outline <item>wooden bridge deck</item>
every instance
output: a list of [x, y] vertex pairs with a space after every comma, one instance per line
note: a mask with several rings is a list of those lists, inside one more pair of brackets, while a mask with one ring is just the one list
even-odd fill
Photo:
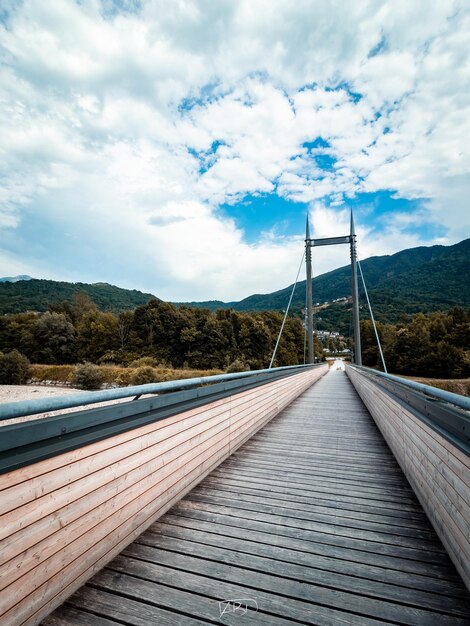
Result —
[[417, 624], [426, 626], [470, 623], [470, 602], [468, 594], [389, 449], [344, 372], [332, 371], [307, 391], [248, 442], [48, 618], [43, 621], [44, 626], [85, 625], [92, 626], [133, 625], [137, 626], [192, 625], [208, 623], [272, 625], [291, 624], [346, 625]]

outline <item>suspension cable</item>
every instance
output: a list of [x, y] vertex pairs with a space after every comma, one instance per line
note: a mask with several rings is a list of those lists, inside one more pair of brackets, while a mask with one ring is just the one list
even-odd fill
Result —
[[359, 268], [366, 297], [373, 326], [377, 342], [378, 347], [380, 354], [384, 371], [386, 373], [388, 373], [387, 370], [383, 353], [375, 321], [367, 290], [363, 274], [361, 265], [358, 256], [357, 258], [357, 264]]
[[292, 300], [298, 280], [303, 263], [305, 254], [305, 250], [304, 249], [302, 257], [297, 274], [290, 297], [288, 304], [281, 327], [277, 340], [273, 353], [268, 369], [271, 369], [277, 350], [283, 330], [287, 317]]

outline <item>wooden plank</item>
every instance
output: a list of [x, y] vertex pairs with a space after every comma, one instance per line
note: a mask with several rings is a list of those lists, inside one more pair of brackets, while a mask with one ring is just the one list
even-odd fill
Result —
[[[185, 432], [202, 425], [202, 431], [209, 427], [212, 420], [219, 422], [220, 418], [229, 420], [231, 408], [231, 402], [229, 397], [226, 402], [219, 400], [161, 421], [106, 439], [106, 447], [104, 453], [95, 455], [82, 461], [71, 464], [67, 464], [68, 453], [48, 460], [52, 463], [57, 464], [57, 458], [63, 458], [63, 464], [54, 471], [48, 472], [46, 482], [42, 474], [37, 480], [32, 479], [21, 485], [16, 484], [1, 493], [0, 504], [0, 510], [1, 514], [69, 484], [81, 478], [85, 473], [90, 474], [101, 469], [105, 470], [112, 464], [135, 453], [140, 453], [143, 448], [150, 447], [178, 435], [186, 439]], [[271, 397], [274, 392], [263, 396], [259, 387], [257, 391], [258, 402], [265, 403], [267, 398]], [[257, 404], [251, 398], [253, 410], [257, 410]], [[21, 468], [18, 473], [23, 473]]]
[[229, 418], [229, 407], [224, 407], [219, 404], [214, 412], [214, 407], [209, 406], [207, 414], [200, 412], [196, 415], [165, 427], [164, 421], [156, 422], [151, 430], [147, 426], [137, 431], [147, 431], [141, 435], [130, 430], [128, 436], [129, 440], [113, 447], [113, 440], [123, 440], [121, 435], [107, 439], [108, 448], [92, 457], [69, 465], [66, 461], [67, 453], [58, 457], [64, 457], [63, 465], [47, 474], [47, 481], [44, 475], [4, 490], [1, 495], [2, 514], [31, 502], [36, 502], [38, 498], [68, 486], [83, 478], [84, 474], [88, 475], [96, 474], [101, 470], [105, 475], [111, 465], [115, 465], [124, 458], [130, 458], [158, 444], [163, 446], [166, 441], [178, 436], [184, 440], [188, 431], [203, 432], [212, 422], [217, 423]]
[[[193, 593], [181, 588], [170, 587], [154, 581], [150, 582], [137, 577], [111, 571], [106, 569], [93, 578], [84, 590], [79, 590], [68, 602], [76, 606], [83, 606], [92, 610], [99, 610], [135, 625], [135, 617], [147, 619], [147, 624], [161, 625], [160, 611], [169, 612], [175, 625], [179, 624], [178, 618], [189, 615], [199, 620], [204, 620], [205, 624], [219, 621], [221, 612], [219, 602], [223, 596], [214, 598]], [[290, 626], [293, 622], [273, 615], [268, 615], [263, 611], [256, 611], [252, 607], [243, 615], [227, 611], [223, 616], [222, 623], [235, 626], [240, 625], [240, 620], [244, 623], [263, 626]], [[116, 593], [124, 599], [121, 605], [116, 603]]]
[[[259, 607], [275, 615], [298, 622], [320, 626], [343, 626], [347, 624], [358, 626], [383, 626], [384, 622], [361, 615], [349, 614], [330, 607], [324, 607], [315, 603], [313, 598], [308, 601], [299, 600], [280, 594], [276, 594], [251, 586], [249, 582], [249, 576], [241, 583], [236, 583], [223, 579], [215, 580], [211, 577], [206, 577], [193, 572], [178, 570], [153, 563], [141, 562], [132, 559], [119, 556], [109, 565], [109, 570], [124, 575], [128, 574], [155, 583], [164, 583], [172, 589], [186, 589], [198, 594], [216, 599], [245, 598], [255, 598]], [[106, 572], [102, 572], [95, 578], [97, 586], [101, 586], [101, 581]], [[109, 579], [105, 578], [105, 585]]]
[[[308, 476], [293, 471], [287, 472], [267, 470], [260, 468], [253, 467], [242, 472], [243, 477], [250, 481], [251, 478], [264, 480], [267, 476], [271, 476], [282, 484], [292, 479], [301, 488], [308, 488], [313, 485], [318, 484], [336, 487], [340, 481], [334, 476], [327, 476], [319, 472]], [[396, 485], [393, 486], [367, 482], [352, 478], [349, 480], [345, 479], [341, 479], [341, 483], [348, 492], [352, 490], [361, 493], [361, 497], [377, 497], [380, 499], [384, 497], [396, 499], [401, 502], [405, 501], [410, 502], [414, 502], [414, 495], [408, 484]], [[214, 473], [215, 476], [225, 477], [233, 477], [239, 475], [237, 469], [226, 466], [222, 469], [218, 469]]]
[[[262, 455], [262, 448], [258, 456], [246, 454], [241, 457], [228, 459], [224, 466], [225, 468], [229, 469], [233, 467], [239, 472], [243, 473], [245, 469], [252, 469], [258, 472], [260, 471], [290, 477], [294, 474], [307, 478], [314, 477], [324, 477], [330, 479], [340, 479], [347, 484], [356, 484], [354, 483], [377, 485], [377, 479], [368, 473], [342, 470], [334, 467], [334, 464], [316, 464], [315, 467], [310, 468], [294, 462], [291, 463], [283, 462], [282, 466], [276, 465], [274, 460], [267, 455]], [[394, 486], [398, 489], [409, 488], [409, 486], [404, 478], [402, 472], [390, 476], [385, 473], [381, 475], [381, 484], [388, 487], [389, 485]]]
[[208, 623], [204, 621], [185, 615], [177, 610], [170, 610], [148, 603], [140, 602], [128, 597], [123, 598], [118, 603], [116, 595], [105, 591], [97, 592], [92, 588], [87, 588], [86, 593], [78, 591], [74, 597], [70, 599], [70, 604], [78, 608], [84, 607], [97, 612], [103, 612], [112, 616], [121, 624], [136, 626], [148, 626], [154, 624], [160, 626], [202, 626]]
[[[178, 414], [167, 418], [163, 421], [152, 423], [142, 427], [99, 441], [51, 458], [0, 475], [0, 487], [2, 490], [21, 483], [52, 472], [56, 469], [66, 467], [75, 462], [98, 454], [103, 451], [134, 439], [138, 441], [148, 433], [162, 427], [167, 428], [176, 422], [180, 424], [177, 428], [181, 428], [182, 419], [186, 419], [203, 412], [210, 408], [206, 405], [187, 411], [183, 414]], [[223, 399], [213, 402], [213, 408], [215, 408], [223, 403]]]
[[213, 512], [219, 512], [236, 517], [241, 517], [263, 521], [271, 520], [281, 525], [288, 526], [324, 537], [324, 541], [330, 541], [339, 545], [356, 546], [369, 551], [386, 554], [399, 554], [405, 558], [412, 558], [440, 562], [445, 558], [445, 550], [437, 543], [433, 543], [411, 538], [361, 530], [333, 524], [319, 523], [289, 514], [284, 510], [266, 507], [264, 512], [262, 503], [258, 506], [245, 504], [238, 506], [236, 502], [230, 501], [223, 506], [220, 501], [215, 504], [195, 499], [192, 494], [175, 510], [179, 511], [184, 508], [197, 509]]
[[435, 488], [430, 487], [424, 480], [421, 480], [419, 475], [416, 471], [410, 478], [411, 483], [419, 493], [424, 502], [428, 507], [428, 502], [432, 501], [433, 505], [429, 515], [431, 521], [435, 527], [440, 529], [443, 539], [444, 546], [454, 562], [459, 564], [458, 570], [464, 572], [464, 579], [470, 579], [470, 563], [467, 557], [470, 552], [470, 544], [468, 538], [468, 534], [464, 535], [445, 506], [439, 500], [435, 498]]
[[[293, 448], [275, 446], [271, 446], [266, 451], [271, 453], [271, 458], [277, 454], [290, 459], [295, 459], [308, 463], [313, 459], [326, 460], [330, 459], [335, 453], [335, 448], [326, 448], [322, 446], [317, 449], [313, 446], [308, 453], [300, 451], [296, 453]], [[385, 464], [385, 470], [387, 467], [387, 463], [382, 462], [382, 459], [369, 459], [366, 457], [358, 455], [344, 454], [338, 453], [338, 465], [346, 468], [352, 465], [362, 468], [366, 471], [377, 470], [382, 471]], [[260, 449], [252, 446], [247, 449], [255, 452]], [[389, 466], [395, 468], [396, 464], [394, 463]]]
[[[62, 506], [57, 513], [54, 511], [46, 516], [47, 509], [40, 509], [40, 519], [31, 527], [23, 528], [14, 535], [15, 543], [10, 540], [11, 535], [0, 543], [2, 556], [5, 562], [19, 551], [16, 543], [20, 542], [25, 549], [67, 525], [86, 513], [89, 509], [92, 510], [121, 491], [128, 488], [158, 470], [160, 466], [165, 466], [165, 471], [169, 473], [168, 464], [171, 460], [171, 456], [164, 456], [168, 450], [163, 447], [158, 447], [155, 452], [160, 454], [153, 459], [150, 456], [150, 462], [125, 473], [121, 473], [118, 477], [105, 484], [106, 490], [99, 489], [87, 490], [81, 496], [81, 492], [73, 494], [75, 497], [70, 498], [70, 503]], [[183, 453], [192, 448], [192, 440], [188, 441], [183, 449]], [[146, 455], [142, 454], [139, 459], [143, 462]], [[39, 498], [37, 507], [42, 503]], [[91, 487], [97, 487], [96, 483]], [[175, 455], [175, 459], [179, 458]]]
[[246, 517], [238, 517], [196, 509], [184, 507], [174, 507], [171, 512], [171, 521], [180, 524], [192, 524], [200, 521], [220, 527], [221, 531], [231, 527], [243, 529], [249, 538], [255, 531], [271, 536], [274, 544], [281, 540], [292, 539], [304, 544], [304, 549], [319, 554], [335, 559], [339, 558], [369, 565], [386, 567], [393, 570], [415, 573], [436, 578], [442, 578], [456, 580], [461, 580], [455, 571], [441, 563], [436, 564], [416, 559], [410, 559], [398, 554], [384, 554], [380, 551], [373, 552], [367, 550], [367, 545], [344, 543], [335, 539], [307, 531], [301, 531], [293, 527], [280, 524], [273, 521], [261, 521]]
[[[93, 519], [95, 524], [92, 532], [87, 532], [74, 538], [67, 543], [61, 543], [63, 547], [49, 558], [37, 563], [35, 568], [5, 588], [4, 593], [0, 595], [0, 614], [7, 611], [16, 598], [21, 597], [21, 590], [27, 588], [36, 590], [27, 597], [27, 603], [31, 605], [39, 590], [47, 584], [49, 589], [54, 586], [60, 589], [67, 575], [73, 577], [77, 565], [75, 560], [88, 552], [92, 551], [91, 557], [93, 561], [109, 550], [108, 542], [108, 536], [114, 531], [126, 534], [131, 531], [136, 522], [141, 516], [145, 517], [148, 509], [160, 508], [154, 502], [164, 502], [162, 494], [172, 495], [179, 492], [180, 486], [188, 478], [194, 478], [205, 464], [212, 467], [214, 457], [214, 450], [210, 448], [191, 459], [186, 467], [181, 467], [166, 479], [153, 486], [143, 485], [146, 491], [138, 491], [122, 506], [114, 511], [112, 515], [96, 515]], [[41, 593], [38, 600], [42, 600]]]
[[[82, 469], [82, 478], [57, 489], [10, 511], [1, 518], [0, 538], [9, 537], [18, 531], [34, 523], [45, 516], [60, 510], [69, 503], [107, 485], [118, 478], [140, 468], [146, 464], [159, 459], [159, 463], [162, 467], [167, 459], [165, 452], [177, 456], [179, 451], [193, 445], [196, 437], [201, 437], [201, 433], [196, 432], [192, 438], [179, 437], [176, 441], [172, 438], [155, 444], [131, 455], [118, 458], [109, 466], [104, 466], [101, 470], [86, 472]], [[213, 428], [226, 429], [225, 418]], [[209, 433], [214, 432], [209, 429]]]
[[[11, 625], [21, 624], [27, 626], [39, 624], [42, 618], [51, 612], [73, 593], [76, 589], [101, 568], [169, 508], [200, 480], [199, 476], [191, 482], [187, 481], [179, 492], [174, 493], [172, 498], [156, 511], [153, 502], [145, 506], [139, 513], [134, 516], [134, 528], [129, 533], [129, 528], [124, 525], [114, 530], [113, 544], [104, 544], [99, 553], [95, 546], [81, 554], [80, 569], [74, 569], [62, 570], [53, 588], [55, 596], [49, 593], [45, 596], [43, 586], [47, 588], [47, 583], [28, 595], [24, 601], [16, 605], [1, 618]], [[206, 474], [217, 464], [216, 460], [212, 466], [208, 466], [205, 470]], [[104, 552], [107, 546], [108, 551]]]
[[[189, 555], [218, 563], [242, 567], [255, 571], [271, 574], [284, 578], [322, 585], [344, 591], [402, 603], [413, 606], [441, 611], [462, 616], [468, 615], [468, 598], [444, 597], [425, 591], [387, 584], [375, 580], [365, 568], [350, 568], [350, 572], [346, 574], [338, 569], [331, 571], [331, 559], [314, 560], [308, 555], [292, 551], [288, 552], [279, 548], [273, 550], [271, 546], [250, 542], [249, 547], [246, 541], [225, 537], [217, 542], [207, 533], [198, 533], [194, 531], [174, 537], [165, 533], [166, 525], [161, 532], [162, 527], [153, 525], [152, 532], [147, 531], [136, 540], [135, 544], [185, 555]], [[361, 577], [358, 572], [366, 575]]]
[[122, 623], [107, 618], [103, 618], [95, 614], [84, 611], [70, 606], [64, 606], [61, 611], [60, 617], [57, 615], [50, 615], [42, 622], [42, 626], [115, 626]]
[[[315, 467], [310, 469], [295, 458], [285, 458], [282, 466], [287, 472], [291, 469], [308, 473], [325, 472], [332, 473], [339, 478], [348, 477], [352, 477], [364, 480], [376, 481], [375, 475], [371, 476], [369, 470], [358, 467], [351, 467], [343, 469], [340, 465], [336, 465], [336, 460], [326, 458], [322, 460], [317, 458], [315, 462]], [[266, 466], [279, 468], [272, 456], [261, 448], [255, 448], [250, 451], [247, 446], [243, 451], [243, 457], [239, 454], [235, 454], [231, 460], [232, 464], [239, 464], [240, 470], [245, 466]], [[389, 482], [396, 483], [401, 483], [405, 480], [402, 472], [397, 463], [395, 468], [382, 468], [380, 473], [382, 481], [386, 484]]]
[[[205, 544], [226, 547], [233, 545], [237, 551], [268, 556], [274, 554], [275, 558], [295, 563], [303, 563], [307, 566], [320, 568], [329, 572], [347, 575], [420, 590], [468, 600], [468, 594], [459, 581], [436, 579], [431, 576], [391, 568], [388, 562], [384, 563], [379, 559], [370, 559], [368, 553], [358, 555], [344, 550], [335, 551], [333, 559], [331, 550], [318, 548], [316, 544], [292, 537], [265, 532], [251, 528], [248, 535], [246, 529], [221, 523], [205, 521], [198, 518], [190, 518], [175, 516], [170, 512], [155, 523], [137, 540], [144, 543], [148, 533], [162, 538], [166, 537], [181, 538]], [[232, 538], [236, 543], [232, 544]], [[395, 563], [395, 567], [400, 565]]]
[[[324, 493], [339, 496], [344, 496], [355, 500], [373, 503], [377, 502], [384, 508], [395, 508], [406, 507], [409, 509], [419, 509], [419, 505], [416, 500], [410, 497], [398, 497], [384, 493], [372, 493], [369, 491], [356, 488], [351, 488], [341, 482], [337, 482], [332, 484], [325, 484], [321, 479], [313, 481], [311, 484], [299, 484], [294, 481], [295, 487], [291, 487], [295, 493], [309, 494], [318, 493]], [[265, 478], [243, 474], [240, 478], [241, 482], [249, 484], [260, 485], [264, 485], [277, 488], [278, 487], [282, 488], [285, 482], [272, 478]], [[218, 474], [220, 480], [227, 478], [236, 479], [236, 474], [228, 472], [226, 475]]]
[[[403, 438], [401, 442], [391, 443], [396, 449], [396, 454], [401, 460], [405, 472], [410, 481], [417, 472], [417, 477], [432, 490], [432, 502], [441, 502], [445, 511], [452, 511], [451, 523], [456, 522], [461, 532], [468, 537], [469, 531], [470, 508], [467, 503], [467, 498], [462, 499], [461, 494], [457, 493], [441, 471], [439, 462], [432, 464], [433, 456], [431, 452], [427, 458], [422, 448], [416, 447], [413, 432], [407, 429], [409, 425], [403, 421], [399, 424], [403, 432]], [[397, 417], [392, 413], [387, 413], [388, 422], [382, 426], [386, 435], [393, 442], [395, 435], [394, 424]]]
[[392, 515], [388, 510], [387, 514], [370, 509], [365, 511], [360, 508], [345, 507], [343, 503], [331, 501], [313, 500], [308, 496], [303, 496], [284, 494], [279, 494], [273, 491], [257, 487], [241, 487], [234, 479], [230, 485], [226, 481], [220, 482], [211, 474], [210, 478], [205, 480], [203, 486], [198, 487], [194, 490], [194, 494], [209, 493], [219, 496], [229, 502], [232, 498], [239, 499], [245, 499], [258, 502], [262, 499], [268, 503], [277, 504], [301, 511], [305, 510], [356, 522], [362, 521], [390, 525], [398, 529], [412, 530], [417, 529], [430, 532], [435, 532], [425, 517], [418, 517], [414, 518]]
[[266, 511], [275, 510], [281, 512], [290, 512], [297, 517], [330, 524], [363, 530], [367, 530], [411, 537], [428, 540], [434, 543], [436, 542], [436, 536], [431, 526], [423, 528], [423, 524], [418, 524], [413, 527], [393, 524], [393, 518], [378, 521], [370, 519], [370, 516], [363, 516], [355, 517], [350, 514], [346, 516], [344, 511], [338, 507], [329, 509], [320, 508], [311, 503], [305, 504], [289, 501], [281, 501], [274, 498], [264, 497], [261, 504], [259, 495], [247, 494], [235, 491], [218, 490], [212, 481], [204, 482], [204, 488], [198, 487], [191, 494], [191, 500], [213, 503], [237, 502], [241, 506], [254, 504]]
[[[390, 407], [394, 415], [399, 416], [402, 422], [404, 417], [411, 422], [413, 422], [431, 438], [439, 448], [448, 451], [448, 456], [442, 460], [451, 463], [456, 461], [470, 469], [470, 458], [463, 452], [454, 446], [435, 431], [408, 411], [400, 404], [387, 395], [378, 391], [375, 385], [371, 382], [367, 380], [358, 380], [360, 375], [354, 372], [348, 371], [350, 378], [360, 384], [360, 393], [369, 392], [371, 398], [377, 399], [382, 403]], [[470, 487], [470, 478], [466, 472], [467, 483]], [[434, 445], [431, 441], [429, 445]]]
[[[123, 556], [139, 559], [139, 566], [143, 561], [192, 572], [202, 573], [216, 580], [221, 579], [240, 584], [249, 579], [252, 587], [300, 600], [309, 601], [343, 610], [362, 614], [372, 618], [388, 620], [410, 625], [431, 624], [436, 614], [432, 611], [408, 606], [353, 593], [345, 592], [314, 584], [303, 579], [294, 579], [276, 576], [244, 567], [244, 563], [240, 558], [238, 566], [228, 565], [223, 562], [197, 558], [187, 554], [182, 554], [149, 547], [133, 543], [123, 552]], [[468, 619], [439, 613], [439, 624], [446, 625], [468, 624]]]
[[[167, 487], [177, 481], [184, 472], [193, 456], [193, 447], [190, 440], [186, 445], [183, 456], [176, 457], [167, 462], [148, 463], [143, 467], [137, 469], [132, 476], [124, 474], [124, 482], [110, 492], [99, 490], [93, 494], [100, 496], [101, 502], [90, 502], [85, 497], [84, 502], [74, 502], [71, 509], [72, 522], [68, 519], [62, 510], [58, 522], [61, 528], [51, 537], [47, 536], [41, 541], [32, 545], [30, 549], [25, 549], [14, 558], [3, 564], [0, 584], [0, 589], [5, 588], [18, 578], [25, 575], [29, 570], [37, 567], [40, 559], [41, 578], [44, 573], [46, 559], [58, 552], [60, 546], [71, 544], [70, 537], [76, 542], [77, 538], [83, 536], [88, 538], [88, 534], [97, 525], [99, 521], [110, 517], [117, 512], [122, 505], [138, 498], [149, 489], [158, 489], [156, 497], [165, 492]], [[208, 441], [209, 450], [219, 441], [223, 441], [227, 435], [222, 431], [217, 440], [212, 435]], [[33, 541], [38, 538], [31, 532], [32, 538], [26, 534], [27, 541]], [[15, 544], [10, 544], [10, 551], [15, 550]], [[48, 518], [43, 518], [45, 523], [47, 528]], [[165, 473], [161, 472], [161, 467], [165, 467]], [[28, 527], [25, 532], [31, 529]]]

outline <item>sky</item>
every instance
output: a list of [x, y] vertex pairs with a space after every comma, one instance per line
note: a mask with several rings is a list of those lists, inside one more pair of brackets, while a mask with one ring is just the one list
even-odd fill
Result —
[[[1, 0], [0, 13], [0, 276], [23, 274], [65, 281], [104, 282], [150, 292], [165, 300], [237, 300], [255, 293], [268, 293], [293, 283], [302, 255], [307, 213], [314, 238], [349, 234], [349, 209], [354, 209], [360, 259], [421, 245], [451, 244], [470, 236], [470, 113], [470, 3], [461, 0], [294, 0]], [[350, 259], [346, 245], [313, 250], [313, 270], [316, 275], [346, 264]]]

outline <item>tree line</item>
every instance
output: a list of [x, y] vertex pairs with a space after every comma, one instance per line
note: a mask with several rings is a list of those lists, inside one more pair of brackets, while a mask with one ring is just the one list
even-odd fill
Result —
[[[132, 311], [124, 311], [118, 314], [100, 311], [91, 299], [85, 293], [76, 293], [71, 300], [52, 303], [46, 313], [22, 313], [0, 316], [0, 350], [6, 353], [16, 348], [32, 362], [50, 364], [68, 364], [80, 362], [127, 364], [143, 356], [153, 357], [157, 362], [173, 367], [187, 367], [197, 369], [225, 369], [237, 361], [248, 369], [259, 369], [268, 367], [282, 321], [282, 313], [272, 311], [249, 314], [227, 310], [212, 311], [178, 306], [154, 299]], [[287, 318], [274, 365], [288, 365], [303, 363], [304, 330], [300, 318]]]
[[[167, 367], [199, 369], [227, 369], [235, 364], [241, 368], [260, 369], [268, 367], [282, 321], [283, 313], [273, 311], [249, 313], [230, 310], [215, 310], [181, 307], [155, 299], [131, 311], [124, 311], [118, 314], [100, 311], [86, 293], [74, 293], [72, 300], [52, 303], [46, 313], [19, 313], [0, 316], [0, 352], [7, 353], [17, 349], [33, 363], [54, 364], [71, 364], [85, 361], [98, 364], [109, 363], [127, 365], [143, 357], [149, 357]], [[404, 317], [396, 324], [377, 323], [388, 371], [399, 374], [448, 378], [466, 377], [470, 375], [470, 310], [455, 307], [447, 312], [437, 312]], [[305, 334], [301, 319], [295, 316], [287, 319], [274, 364], [278, 366], [303, 363]], [[361, 321], [363, 364], [381, 370], [381, 362], [371, 321]], [[323, 358], [323, 344], [315, 339], [315, 352], [318, 359]], [[337, 346], [325, 341], [325, 348], [333, 351], [346, 345]]]
[[[376, 322], [387, 368], [391, 373], [440, 378], [462, 378], [470, 376], [470, 309], [455, 307], [446, 312], [419, 313], [410, 318], [405, 318], [397, 324], [384, 324]], [[362, 354], [363, 364], [378, 369], [383, 369], [373, 328], [371, 321], [361, 321]]]

